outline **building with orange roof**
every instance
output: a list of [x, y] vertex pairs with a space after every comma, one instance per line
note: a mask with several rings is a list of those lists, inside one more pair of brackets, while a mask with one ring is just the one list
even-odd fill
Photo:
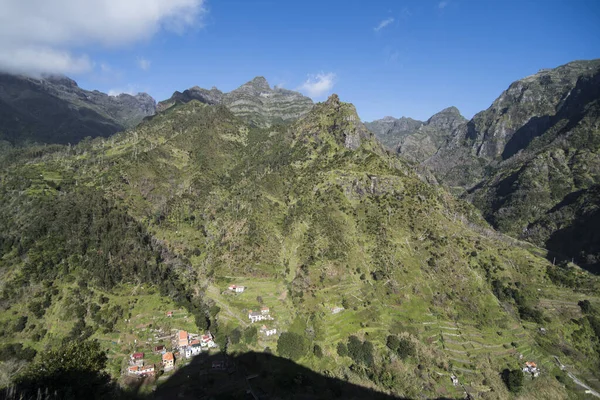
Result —
[[163, 365], [166, 370], [171, 369], [174, 367], [174, 357], [172, 352], [165, 352], [167, 353], [163, 354], [162, 359]]
[[189, 346], [188, 333], [187, 331], [180, 330], [179, 333], [178, 344], [180, 348], [183, 347]]

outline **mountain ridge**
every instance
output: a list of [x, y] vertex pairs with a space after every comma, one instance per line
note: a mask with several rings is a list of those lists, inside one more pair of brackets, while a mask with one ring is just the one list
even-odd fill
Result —
[[29, 142], [56, 143], [76, 143], [86, 137], [107, 137], [117, 132], [137, 125], [142, 119], [155, 113], [156, 101], [146, 93], [138, 93], [137, 95], [121, 94], [117, 96], [110, 96], [95, 90], [91, 91], [81, 89], [74, 80], [63, 76], [43, 76], [38, 78], [0, 73], [0, 139], [19, 145]]
[[196, 100], [208, 104], [222, 104], [231, 109], [234, 114], [248, 121], [254, 126], [263, 127], [269, 127], [275, 124], [291, 122], [308, 113], [314, 104], [310, 98], [304, 96], [297, 92], [277, 87], [273, 89], [264, 77], [258, 76], [228, 93], [224, 93], [214, 87], [209, 91], [196, 86], [181, 93], [176, 91], [171, 97], [158, 103], [157, 110], [163, 111], [176, 104]]

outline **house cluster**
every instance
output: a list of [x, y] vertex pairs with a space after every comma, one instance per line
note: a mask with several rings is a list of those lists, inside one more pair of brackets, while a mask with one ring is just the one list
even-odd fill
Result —
[[525, 363], [525, 367], [521, 370], [525, 373], [530, 373], [534, 378], [539, 376], [540, 371], [539, 370], [536, 363], [528, 361], [528, 362]]
[[130, 356], [129, 365], [127, 372], [129, 375], [146, 377], [147, 376], [155, 376], [155, 365], [151, 364], [145, 365], [144, 360], [144, 353], [137, 352], [139, 353], [134, 353]]
[[203, 335], [196, 335], [190, 334], [186, 331], [180, 330], [178, 334], [178, 346], [180, 353], [184, 355], [186, 358], [190, 358], [199, 354], [203, 351], [207, 351], [211, 348], [217, 347], [217, 346], [211, 333], [209, 332]]
[[244, 286], [240, 286], [233, 284], [228, 287], [228, 289], [231, 291], [235, 293], [240, 293], [244, 292], [245, 288]]

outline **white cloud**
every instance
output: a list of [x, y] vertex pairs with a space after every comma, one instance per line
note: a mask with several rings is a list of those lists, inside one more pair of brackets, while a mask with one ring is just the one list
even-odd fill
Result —
[[443, 9], [448, 5], [448, 1], [441, 1], [438, 3], [438, 7], [439, 9]]
[[179, 33], [188, 28], [201, 25], [201, 18], [205, 12], [205, 0], [26, 0], [2, 0], [2, 11], [0, 15], [0, 70], [33, 74], [42, 72], [75, 73], [84, 72], [93, 68], [89, 58], [79, 50], [85, 46], [99, 46], [114, 47], [132, 44], [138, 41], [148, 39], [161, 30], [168, 30]]
[[317, 98], [321, 97], [327, 94], [332, 90], [335, 83], [336, 78], [336, 74], [332, 73], [324, 73], [322, 72], [315, 75], [309, 75], [307, 80], [297, 89], [305, 93], [310, 97]]
[[372, 29], [377, 32], [394, 22], [394, 18], [388, 18], [384, 20], [383, 20], [374, 28]]
[[142, 57], [139, 57], [137, 60], [138, 65], [142, 70], [146, 71], [150, 68], [151, 62], [151, 61], [146, 59]]
[[141, 91], [138, 86], [130, 84], [123, 88], [114, 88], [109, 90], [108, 93], [109, 96], [117, 96], [121, 94], [125, 94], [134, 95], [141, 92]]
[[27, 73], [33, 75], [38, 75], [43, 72], [58, 72], [66, 74], [76, 74], [90, 71], [92, 68], [92, 63], [87, 55], [74, 55], [67, 51], [45, 47], [39, 47], [35, 46], [19, 48], [0, 44], [0, 70], [12, 73]]

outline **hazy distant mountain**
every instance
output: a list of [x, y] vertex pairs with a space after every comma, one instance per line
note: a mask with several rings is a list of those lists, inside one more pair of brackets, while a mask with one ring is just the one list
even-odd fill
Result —
[[459, 111], [456, 107], [449, 107], [437, 113], [425, 122], [423, 122], [404, 117], [397, 119], [392, 117], [388, 117], [365, 124], [387, 148], [396, 152], [405, 158], [412, 161], [418, 162], [422, 162], [431, 156], [441, 147], [447, 143], [453, 131], [466, 121]]
[[75, 81], [65, 77], [48, 76], [41, 78], [35, 78], [0, 73], [0, 140], [6, 140], [14, 144], [22, 144], [28, 142], [51, 143], [76, 143], [85, 137], [108, 136], [122, 130], [137, 125], [144, 117], [155, 114], [155, 100], [147, 94], [141, 93], [134, 96], [126, 94], [112, 96], [96, 91], [88, 91], [80, 88]]
[[176, 91], [171, 98], [158, 103], [158, 110], [162, 111], [178, 103], [184, 103], [195, 100], [208, 104], [222, 104], [226, 106], [235, 114], [255, 126], [266, 127], [279, 123], [286, 123], [297, 119], [306, 114], [314, 105], [311, 99], [297, 92], [281, 88], [271, 88], [264, 77], [257, 77], [229, 93], [224, 93], [213, 87], [211, 90], [203, 89], [196, 86], [181, 93]]

